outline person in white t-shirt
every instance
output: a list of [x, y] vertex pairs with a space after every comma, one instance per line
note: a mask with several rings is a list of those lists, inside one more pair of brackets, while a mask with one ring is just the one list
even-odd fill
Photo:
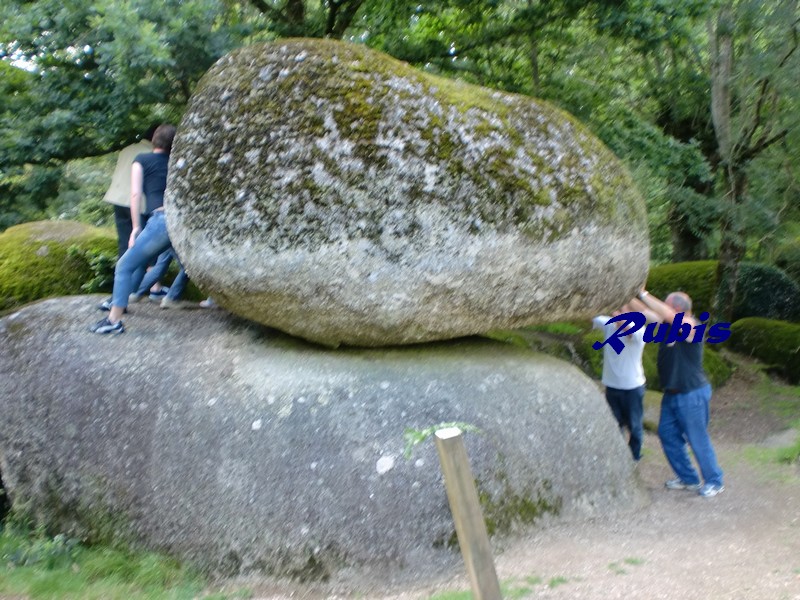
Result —
[[[645, 344], [643, 337], [645, 328], [642, 327], [628, 335], [617, 337], [623, 342], [625, 347], [618, 355], [608, 343], [603, 348], [603, 359], [602, 382], [605, 387], [606, 400], [621, 429], [627, 428], [629, 432], [629, 446], [635, 462], [640, 460], [644, 434], [643, 421], [643, 403], [645, 391], [645, 377], [642, 362], [642, 356]], [[611, 317], [604, 315], [598, 315], [592, 319], [593, 329], [602, 329], [606, 340], [625, 324], [625, 322], [606, 324]], [[641, 303], [634, 299], [612, 314], [613, 317], [626, 312], [643, 312], [648, 320], [653, 320], [651, 315]]]

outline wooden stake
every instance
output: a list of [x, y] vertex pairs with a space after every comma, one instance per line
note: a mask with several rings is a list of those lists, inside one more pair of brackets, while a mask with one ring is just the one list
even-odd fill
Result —
[[448, 497], [459, 543], [471, 584], [474, 596], [478, 600], [502, 600], [488, 536], [466, 451], [461, 430], [454, 427], [435, 431], [435, 439]]

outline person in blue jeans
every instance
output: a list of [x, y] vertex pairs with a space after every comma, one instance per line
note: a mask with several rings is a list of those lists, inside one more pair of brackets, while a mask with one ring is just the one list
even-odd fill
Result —
[[[723, 473], [718, 464], [716, 454], [708, 432], [712, 390], [703, 368], [703, 335], [695, 340], [695, 328], [699, 322], [693, 317], [691, 297], [682, 292], [671, 292], [663, 302], [642, 289], [639, 296], [643, 304], [658, 315], [661, 321], [672, 326], [676, 317], [682, 313], [683, 327], [692, 327], [686, 339], [669, 343], [669, 337], [660, 343], [657, 364], [659, 377], [663, 392], [658, 433], [665, 455], [677, 478], [666, 481], [665, 485], [668, 489], [697, 491], [701, 496], [712, 497], [724, 491]], [[693, 465], [688, 452], [687, 443], [691, 448], [700, 469], [702, 479]]]
[[[112, 304], [107, 317], [101, 320], [91, 328], [92, 332], [100, 334], [117, 334], [125, 331], [121, 318], [126, 309], [131, 292], [138, 288], [144, 276], [146, 268], [156, 257], [171, 248], [163, 206], [169, 157], [176, 130], [171, 124], [161, 124], [153, 134], [153, 152], [140, 154], [134, 159], [131, 174], [131, 211], [133, 226], [128, 251], [117, 261], [112, 296]], [[167, 298], [179, 298], [188, 279], [181, 266], [181, 272], [171, 287]], [[141, 228], [141, 218], [138, 207], [142, 197], [146, 197], [146, 226]]]

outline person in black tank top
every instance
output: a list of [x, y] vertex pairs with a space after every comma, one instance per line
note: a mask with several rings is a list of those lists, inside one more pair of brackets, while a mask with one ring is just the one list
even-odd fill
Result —
[[[118, 262], [115, 271], [111, 308], [107, 316], [92, 327], [90, 331], [100, 334], [117, 334], [126, 331], [120, 318], [126, 309], [131, 292], [137, 289], [144, 275], [146, 266], [157, 256], [172, 248], [168, 235], [163, 207], [164, 193], [166, 186], [169, 155], [176, 130], [173, 125], [163, 124], [158, 127], [153, 135], [154, 152], [138, 155], [133, 163], [131, 181], [131, 210], [133, 229], [129, 243], [129, 248]], [[188, 279], [182, 267], [179, 274], [172, 286], [166, 300], [179, 295]], [[145, 214], [149, 217], [143, 230], [138, 206], [145, 192], [147, 204]]]
[[[639, 295], [640, 300], [651, 310], [656, 313], [667, 327], [690, 327], [691, 331], [685, 336], [667, 334], [659, 345], [657, 364], [660, 383], [664, 391], [662, 399], [658, 433], [665, 456], [677, 477], [664, 483], [668, 489], [697, 491], [703, 497], [713, 497], [724, 490], [723, 473], [718, 464], [715, 451], [708, 433], [708, 427], [712, 390], [703, 368], [703, 327], [698, 337], [696, 328], [699, 323], [693, 316], [691, 298], [683, 292], [672, 292], [663, 302], [642, 289]], [[702, 481], [689, 456], [687, 442], [694, 454], [702, 476]]]

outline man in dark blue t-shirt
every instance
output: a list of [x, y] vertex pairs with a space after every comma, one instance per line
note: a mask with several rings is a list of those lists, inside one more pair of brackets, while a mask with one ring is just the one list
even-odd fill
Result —
[[[723, 473], [718, 464], [715, 452], [708, 433], [710, 411], [711, 387], [703, 369], [703, 328], [700, 328], [699, 339], [695, 339], [697, 322], [692, 315], [692, 299], [684, 292], [672, 292], [663, 302], [642, 289], [639, 295], [640, 300], [661, 318], [662, 323], [673, 324], [677, 315], [683, 313], [682, 321], [692, 328], [688, 338], [669, 344], [660, 342], [657, 362], [659, 378], [663, 391], [658, 433], [665, 455], [677, 478], [666, 482], [666, 488], [676, 490], [683, 489], [697, 491], [701, 496], [708, 497], [714, 496], [723, 491]], [[689, 457], [687, 441], [694, 454], [703, 477], [703, 484]]]

